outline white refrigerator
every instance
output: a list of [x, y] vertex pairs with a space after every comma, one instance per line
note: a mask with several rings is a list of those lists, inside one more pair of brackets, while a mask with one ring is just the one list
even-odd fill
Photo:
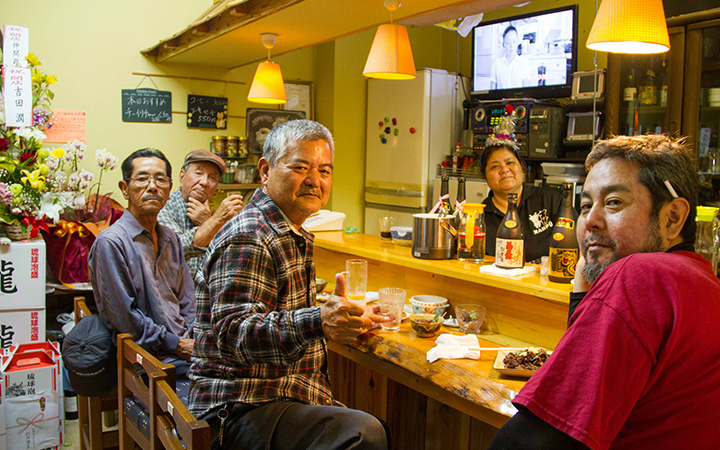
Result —
[[440, 192], [434, 192], [433, 182], [437, 174], [437, 167], [447, 155], [453, 152], [457, 141], [461, 136], [462, 103], [465, 98], [462, 82], [469, 96], [469, 79], [437, 69], [419, 69], [415, 80], [403, 81], [369, 79], [368, 86], [366, 152], [365, 201], [366, 205], [364, 233], [379, 235], [379, 216], [395, 216], [396, 225], [413, 226], [412, 214], [429, 211], [436, 202]]

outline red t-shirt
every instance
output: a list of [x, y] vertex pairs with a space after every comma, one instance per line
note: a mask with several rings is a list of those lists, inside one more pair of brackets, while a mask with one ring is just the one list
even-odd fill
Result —
[[638, 253], [622, 259], [608, 267], [596, 281], [573, 315], [570, 325], [548, 362], [532, 377], [513, 401], [525, 406], [547, 423], [594, 449], [614, 448], [691, 449], [718, 448], [717, 436], [712, 432], [720, 421], [720, 283], [706, 260], [693, 252], [678, 251], [669, 253]]

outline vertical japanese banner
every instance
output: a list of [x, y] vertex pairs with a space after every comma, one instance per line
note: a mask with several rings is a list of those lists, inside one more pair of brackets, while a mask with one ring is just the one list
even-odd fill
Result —
[[28, 63], [25, 57], [29, 54], [29, 28], [12, 25], [3, 25], [3, 65], [11, 67], [28, 67]]
[[3, 70], [5, 113], [6, 125], [11, 127], [32, 126], [32, 93], [30, 69], [4, 66]]

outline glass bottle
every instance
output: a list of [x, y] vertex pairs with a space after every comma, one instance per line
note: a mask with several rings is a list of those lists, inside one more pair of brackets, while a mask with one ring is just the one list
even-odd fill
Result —
[[653, 105], [657, 104], [657, 93], [654, 79], [655, 75], [654, 70], [648, 69], [645, 76], [644, 80], [639, 90], [638, 96], [640, 104], [645, 105]]
[[575, 273], [575, 269], [579, 256], [579, 248], [577, 239], [575, 226], [577, 217], [577, 212], [573, 207], [574, 183], [565, 183], [563, 187], [565, 191], [565, 197], [563, 209], [553, 228], [552, 235], [552, 241], [549, 248], [549, 258], [548, 277], [550, 281], [562, 283], [569, 283], [573, 280]]
[[508, 207], [507, 212], [498, 230], [496, 240], [496, 266], [500, 268], [511, 269], [524, 267], [525, 259], [524, 238], [524, 234], [517, 210], [517, 194], [511, 192], [508, 196]]
[[667, 105], [667, 99], [668, 87], [667, 76], [666, 57], [667, 56], [663, 55], [662, 62], [662, 67], [660, 77], [660, 87], [659, 102], [661, 106], [666, 107]]
[[[462, 208], [462, 204], [466, 202], [466, 181], [465, 177], [461, 176], [458, 179], [457, 194], [455, 204], [455, 209], [458, 210]], [[456, 224], [459, 225], [459, 216], [456, 220]]]
[[627, 84], [623, 91], [623, 99], [627, 105], [627, 124], [626, 133], [629, 137], [635, 134], [636, 127], [635, 123], [637, 94], [637, 89], [635, 82], [634, 68], [631, 68], [628, 75]]
[[697, 206], [696, 222], [697, 228], [696, 232], [695, 251], [713, 264], [713, 268], [717, 266], [717, 253], [715, 250], [714, 218], [718, 211], [718, 208], [713, 207]]
[[438, 212], [440, 216], [452, 215], [453, 209], [450, 203], [449, 196], [449, 178], [446, 174], [441, 176], [441, 181], [440, 198], [441, 204]]

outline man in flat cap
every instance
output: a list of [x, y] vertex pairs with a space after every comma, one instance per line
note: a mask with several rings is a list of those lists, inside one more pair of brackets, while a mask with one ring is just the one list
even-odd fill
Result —
[[170, 194], [170, 198], [158, 215], [158, 222], [176, 232], [180, 238], [183, 248], [184, 257], [193, 278], [207, 247], [207, 246], [220, 228], [238, 212], [243, 208], [242, 195], [228, 195], [214, 213], [209, 206], [209, 201], [215, 194], [220, 178], [226, 172], [226, 164], [222, 158], [204, 149], [198, 149], [187, 154], [179, 174], [180, 189]]

